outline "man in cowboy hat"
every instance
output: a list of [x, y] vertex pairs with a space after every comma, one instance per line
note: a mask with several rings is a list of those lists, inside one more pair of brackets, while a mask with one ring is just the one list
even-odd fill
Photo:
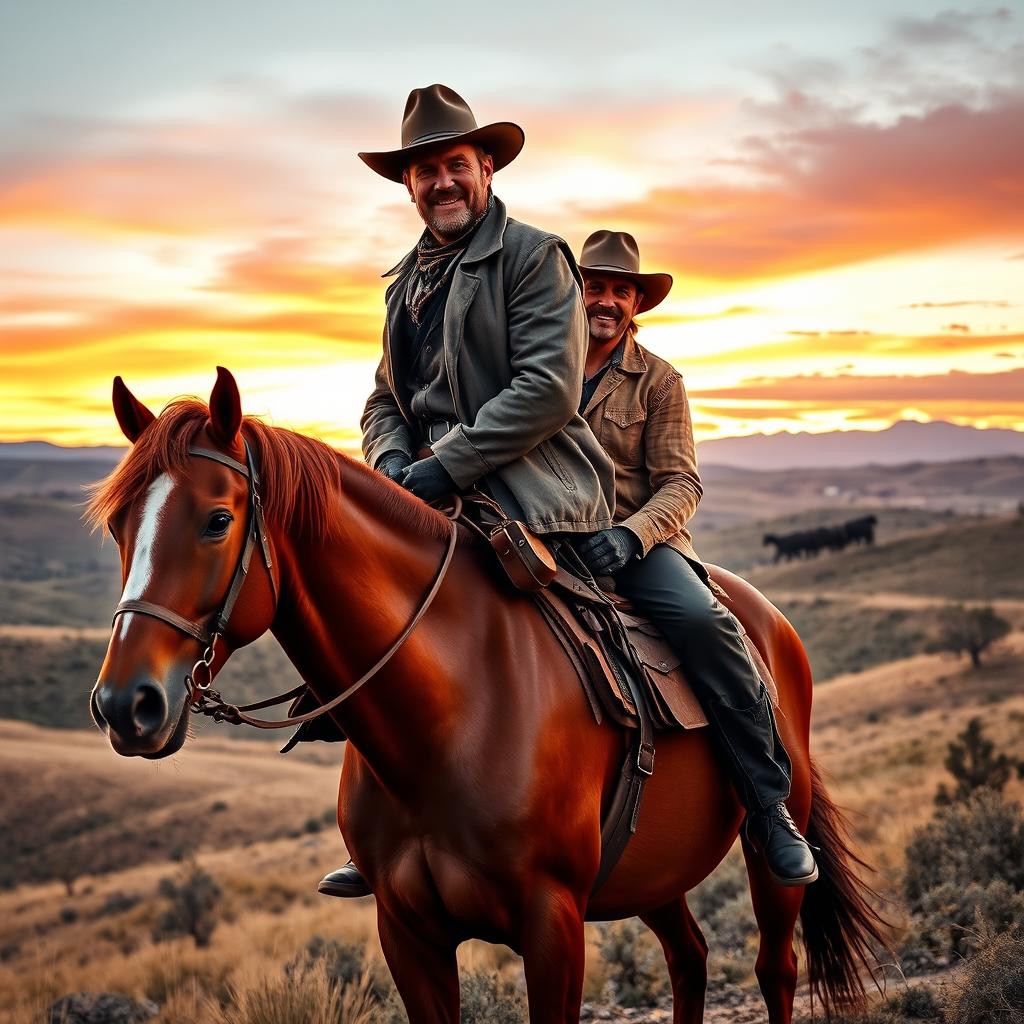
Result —
[[812, 852], [784, 807], [790, 792], [791, 763], [776, 729], [770, 696], [747, 654], [737, 621], [710, 590], [708, 574], [694, 550], [687, 525], [702, 495], [688, 403], [681, 376], [672, 366], [637, 343], [635, 316], [658, 305], [668, 295], [673, 279], [665, 273], [642, 273], [635, 239], [625, 232], [597, 231], [588, 238], [579, 258], [590, 337], [580, 410], [616, 465], [616, 525], [586, 538], [576, 549], [594, 575], [615, 575], [617, 590], [627, 596], [660, 627], [677, 651], [704, 710], [734, 786], [748, 813], [745, 825], [748, 837], [765, 854], [770, 872], [781, 885], [803, 885], [818, 877]]
[[[488, 492], [510, 516], [525, 522], [536, 533], [591, 533], [611, 527], [615, 468], [577, 409], [587, 349], [586, 318], [581, 295], [582, 283], [572, 252], [561, 238], [509, 218], [503, 203], [491, 193], [492, 175], [515, 159], [525, 142], [521, 127], [506, 121], [479, 127], [466, 101], [445, 85], [433, 85], [410, 93], [403, 119], [401, 149], [358, 154], [373, 171], [404, 186], [426, 226], [417, 244], [386, 276], [396, 277], [387, 290], [382, 359], [361, 421], [366, 463], [428, 502], [476, 486]], [[363, 896], [369, 891], [353, 863], [323, 878], [318, 891], [337, 896]], [[428, 458], [415, 459], [423, 448], [431, 449]]]

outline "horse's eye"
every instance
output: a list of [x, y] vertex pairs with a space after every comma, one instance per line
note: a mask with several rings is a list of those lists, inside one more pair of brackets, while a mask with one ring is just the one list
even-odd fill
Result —
[[207, 536], [218, 537], [223, 536], [227, 531], [233, 518], [231, 514], [225, 511], [219, 511], [212, 514], [210, 518], [205, 531]]

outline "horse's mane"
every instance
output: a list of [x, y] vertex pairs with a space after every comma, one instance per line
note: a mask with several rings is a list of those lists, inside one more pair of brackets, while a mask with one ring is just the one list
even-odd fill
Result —
[[[378, 490], [375, 497], [380, 516], [442, 540], [447, 534], [445, 517], [322, 441], [248, 417], [243, 417], [242, 432], [252, 448], [261, 481], [261, 498], [268, 520], [274, 525], [306, 531], [315, 536], [330, 536], [339, 521], [342, 472], [364, 475], [367, 485]], [[92, 486], [84, 517], [94, 530], [101, 527], [144, 494], [152, 482], [165, 472], [187, 474], [191, 459], [187, 452], [196, 435], [209, 420], [209, 407], [197, 399], [188, 398], [172, 401], [143, 432], [110, 476]]]

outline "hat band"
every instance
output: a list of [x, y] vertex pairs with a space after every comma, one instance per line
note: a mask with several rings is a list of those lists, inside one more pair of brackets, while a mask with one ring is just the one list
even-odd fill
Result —
[[479, 129], [474, 128], [463, 131], [454, 131], [426, 134], [415, 139], [403, 146], [403, 150], [411, 147], [436, 141], [443, 141], [447, 139], [455, 138]]
[[635, 270], [630, 270], [621, 266], [601, 264], [602, 265], [581, 264], [581, 269], [592, 270], [603, 270], [642, 276], [650, 276]]

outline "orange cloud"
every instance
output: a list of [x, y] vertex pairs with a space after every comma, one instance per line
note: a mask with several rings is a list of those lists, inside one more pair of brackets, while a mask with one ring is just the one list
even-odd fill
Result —
[[748, 139], [747, 169], [761, 177], [760, 185], [698, 186], [654, 189], [638, 201], [580, 206], [577, 214], [592, 224], [609, 224], [631, 230], [644, 239], [645, 258], [652, 264], [694, 276], [740, 279], [796, 274], [975, 238], [1020, 236], [1024, 222], [1024, 98], [1009, 98], [985, 111], [951, 105], [918, 117], [905, 117], [889, 127], [843, 122], [829, 127]]

